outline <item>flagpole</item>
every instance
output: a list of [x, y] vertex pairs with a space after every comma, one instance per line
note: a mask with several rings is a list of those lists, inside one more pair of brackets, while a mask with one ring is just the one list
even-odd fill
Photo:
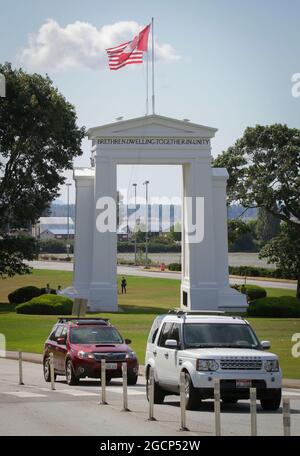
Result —
[[152, 30], [152, 114], [155, 114], [155, 95], [154, 72], [154, 20], [153, 16], [151, 20]]
[[146, 116], [148, 115], [149, 111], [149, 52], [147, 49], [146, 62]]

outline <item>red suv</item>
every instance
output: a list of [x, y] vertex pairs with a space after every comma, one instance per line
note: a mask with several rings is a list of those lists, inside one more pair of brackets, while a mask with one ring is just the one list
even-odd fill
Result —
[[100, 378], [101, 372], [101, 360], [106, 359], [106, 378], [108, 383], [113, 378], [122, 377], [122, 362], [127, 362], [128, 378], [128, 384], [133, 385], [137, 383], [139, 364], [135, 353], [128, 345], [132, 341], [128, 339], [123, 339], [115, 327], [110, 324], [108, 319], [92, 318], [88, 319], [82, 318], [59, 318], [45, 343], [43, 361], [44, 373], [44, 377], [47, 382], [50, 382], [50, 353], [54, 354], [54, 369], [55, 375], [65, 375], [68, 384], [73, 385], [78, 384], [80, 378]]

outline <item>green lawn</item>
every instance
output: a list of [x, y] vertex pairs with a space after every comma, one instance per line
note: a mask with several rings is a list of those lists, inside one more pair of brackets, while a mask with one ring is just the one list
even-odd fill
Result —
[[[143, 364], [147, 337], [151, 324], [157, 313], [161, 313], [173, 307], [179, 307], [179, 280], [127, 276], [128, 288], [128, 295], [119, 295], [119, 304], [124, 312], [106, 314], [119, 329], [123, 336], [133, 339], [132, 347], [137, 353], [141, 363]], [[33, 275], [1, 280], [0, 297], [0, 325], [0, 332], [6, 336], [8, 350], [14, 350], [19, 348], [23, 350], [38, 353], [42, 351], [44, 342], [57, 317], [49, 316], [15, 315], [11, 305], [7, 304], [7, 293], [22, 285], [29, 284], [43, 286], [48, 282], [53, 288], [60, 284], [64, 287], [70, 284], [72, 279], [72, 272], [44, 270], [34, 270]], [[300, 360], [291, 357], [291, 338], [293, 333], [300, 332], [300, 319], [270, 319], [248, 318], [261, 340], [271, 340], [272, 348], [280, 357], [284, 376], [290, 378], [300, 378]], [[268, 296], [295, 295], [295, 291], [280, 289], [267, 289]]]

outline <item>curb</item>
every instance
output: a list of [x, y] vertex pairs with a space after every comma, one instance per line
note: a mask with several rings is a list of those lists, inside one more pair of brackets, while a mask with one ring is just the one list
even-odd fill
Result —
[[[43, 355], [39, 354], [31, 353], [27, 352], [23, 352], [22, 357], [23, 361], [38, 364], [42, 364], [43, 362]], [[282, 381], [282, 386], [283, 388], [287, 388], [300, 389], [300, 380], [294, 379], [287, 379], [283, 378]], [[6, 354], [6, 359], [17, 360], [18, 360], [18, 352], [16, 351], [7, 351]], [[140, 364], [139, 369], [139, 375], [141, 376], [145, 376], [145, 366]]]

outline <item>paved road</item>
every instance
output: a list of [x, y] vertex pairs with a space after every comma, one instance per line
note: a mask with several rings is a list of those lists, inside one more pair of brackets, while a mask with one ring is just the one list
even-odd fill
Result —
[[[130, 412], [121, 411], [122, 405], [122, 387], [120, 382], [116, 380], [107, 389], [108, 405], [99, 405], [101, 387], [97, 381], [82, 381], [79, 386], [73, 387], [67, 386], [62, 376], [57, 379], [55, 391], [51, 391], [48, 384], [43, 381], [41, 366], [36, 364], [24, 362], [23, 367], [25, 386], [18, 385], [18, 365], [16, 361], [1, 358], [0, 363], [0, 435], [103, 435], [108, 436], [121, 435], [166, 435], [170, 436], [185, 435], [214, 435], [213, 401], [205, 401], [200, 411], [187, 411], [187, 426], [191, 432], [179, 432], [180, 412], [178, 397], [169, 395], [164, 405], [155, 405], [155, 416], [158, 421], [148, 422], [148, 404], [145, 397], [145, 387], [143, 378], [139, 378], [139, 382], [136, 386], [130, 387], [128, 396]], [[241, 401], [237, 406], [222, 406], [221, 422], [223, 435], [250, 435], [250, 424], [249, 405], [248, 401]], [[264, 412], [258, 405], [258, 434], [263, 435], [282, 435], [282, 411], [274, 412]], [[283, 393], [291, 399], [291, 409], [292, 435], [300, 435], [300, 394], [299, 390], [286, 389]]]
[[[146, 277], [153, 277], [173, 279], [180, 280], [180, 273], [174, 272], [165, 272], [153, 271], [145, 270], [140, 267], [128, 266], [120, 266], [120, 264], [117, 268], [118, 275], [130, 275]], [[36, 269], [47, 269], [56, 270], [73, 271], [73, 264], [66, 262], [59, 262], [37, 261], [33, 261], [28, 264]], [[294, 283], [277, 281], [265, 280], [264, 281], [252, 279], [247, 279], [247, 284], [260, 285], [265, 287], [274, 288], [280, 288], [292, 290], [296, 290], [296, 284]], [[244, 278], [235, 278], [230, 277], [230, 283], [239, 284], [244, 283]]]

